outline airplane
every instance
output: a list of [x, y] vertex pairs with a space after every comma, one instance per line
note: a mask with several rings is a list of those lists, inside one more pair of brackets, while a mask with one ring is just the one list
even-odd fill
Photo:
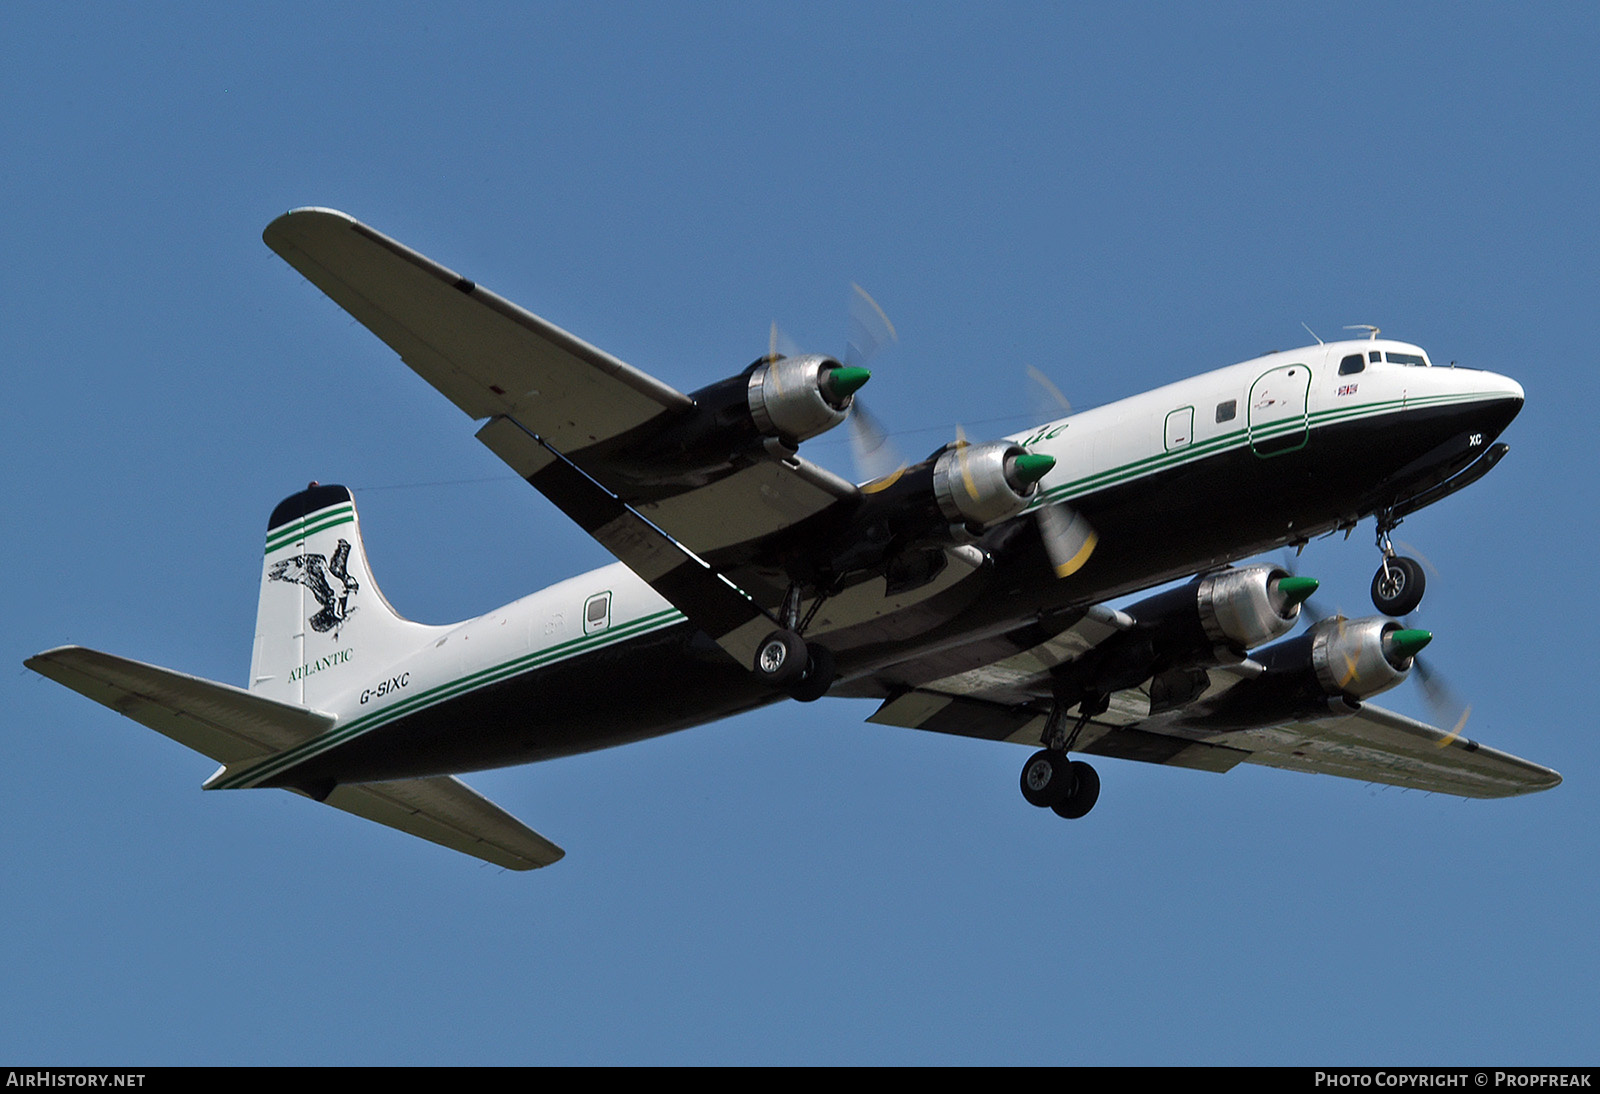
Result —
[[[1101, 790], [1092, 755], [1225, 773], [1240, 762], [1487, 799], [1545, 790], [1562, 780], [1550, 769], [1368, 702], [1407, 679], [1432, 634], [1403, 622], [1423, 595], [1423, 569], [1395, 553], [1389, 536], [1402, 518], [1481, 479], [1509, 450], [1498, 440], [1525, 400], [1519, 383], [1491, 372], [1435, 365], [1421, 347], [1367, 335], [1264, 355], [990, 442], [951, 441], [924, 459], [857, 485], [799, 456], [801, 443], [849, 420], [867, 369], [826, 355], [770, 352], [736, 374], [685, 395], [339, 211], [303, 207], [267, 226], [265, 244], [370, 330], [474, 422], [479, 440], [618, 559], [474, 619], [445, 627], [407, 621], [384, 599], [369, 568], [351, 490], [314, 482], [274, 507], [267, 525], [249, 680], [243, 689], [72, 645], [37, 654], [26, 666], [221, 763], [205, 789], [282, 788], [516, 871], [549, 865], [565, 852], [458, 780], [458, 774], [624, 745], [785, 700], [872, 699], [870, 722], [1031, 746], [1019, 780], [1024, 800], [1073, 820], [1090, 812]], [[1307, 600], [1318, 583], [1283, 566], [1241, 561], [1355, 527], [1372, 516], [1381, 560], [1371, 588], [1378, 617], [1312, 617]], [[1181, 581], [1120, 609], [1108, 602]]]

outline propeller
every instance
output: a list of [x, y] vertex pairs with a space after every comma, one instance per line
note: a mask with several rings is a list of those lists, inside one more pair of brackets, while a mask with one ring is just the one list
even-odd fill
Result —
[[[1442, 748], [1459, 736], [1471, 715], [1472, 705], [1460, 697], [1430, 660], [1417, 657], [1414, 661], [1418, 683], [1435, 720], [1443, 727], [1449, 726], [1448, 735], [1440, 744]], [[1412, 544], [1397, 540], [1397, 545], [1416, 558], [1435, 579], [1441, 575], [1431, 560]], [[1406, 627], [1414, 627], [1414, 613], [1404, 620]]]
[[[1416, 636], [1428, 635], [1431, 639], [1431, 632], [1419, 627], [1414, 613], [1403, 620], [1403, 630], [1391, 634], [1403, 655], [1411, 655], [1416, 680], [1433, 719], [1440, 728], [1447, 728], [1447, 737], [1438, 743], [1440, 748], [1446, 746], [1459, 736], [1470, 718], [1472, 707], [1446, 680], [1431, 658], [1423, 658], [1420, 651], [1429, 641]], [[1309, 623], [1313, 625], [1329, 616], [1307, 599], [1302, 606]], [[1286, 547], [1282, 565], [1293, 577], [1298, 577], [1295, 564], [1299, 552], [1289, 555]], [[1437, 570], [1412, 545], [1401, 545], [1419, 557], [1437, 577]], [[1347, 686], [1354, 679], [1355, 665], [1346, 664], [1346, 678], [1341, 681], [1341, 686]], [[1340, 609], [1334, 615], [1342, 638], [1347, 618]]]
[[[1062, 578], [1072, 575], [1084, 566], [1099, 543], [1096, 532], [1083, 516], [1063, 501], [1042, 505], [1035, 510], [1039, 533], [1053, 572]], [[1022, 453], [1008, 458], [1005, 475], [1015, 489], [1024, 496], [1054, 468], [1056, 461], [1053, 456], [1024, 449]], [[969, 496], [975, 501], [981, 497], [967, 455], [969, 445], [963, 428], [957, 424], [955, 450], [963, 483]], [[1029, 367], [1029, 374], [1051, 399], [1050, 411], [1070, 410], [1070, 405], [1056, 387], [1036, 369]], [[1060, 413], [1046, 413], [1046, 420], [1059, 417]]]
[[[852, 393], [863, 384], [869, 374], [866, 366], [884, 346], [897, 340], [897, 333], [883, 309], [859, 284], [852, 283], [848, 306], [848, 332], [845, 349], [840, 358], [843, 367], [834, 373], [849, 378]], [[859, 397], [852, 400], [848, 422], [852, 457], [865, 492], [875, 492], [889, 486], [908, 465], [893, 444], [880, 420], [870, 412]], [[769, 337], [769, 355], [789, 357], [804, 351], [773, 322]]]
[[[1036, 514], [1040, 532], [1051, 566], [1058, 577], [1067, 577], [1081, 569], [1098, 545], [1098, 537], [1094, 529], [1082, 515], [1063, 501], [1039, 507]], [[1026, 371], [1030, 380], [1036, 419], [1048, 422], [1072, 414], [1071, 403], [1057, 386], [1039, 369], [1030, 364]]]
[[1072, 415], [1072, 408], [1070, 402], [1057, 386], [1041, 371], [1031, 364], [1027, 368], [1026, 372], [1033, 385], [1030, 389], [1032, 393], [1036, 420], [1045, 421]]
[[[882, 423], [858, 400], [853, 404], [848, 422], [852, 455], [865, 490], [875, 492], [891, 484], [909, 464], [895, 447]], [[852, 282], [848, 307], [849, 329], [843, 361], [846, 367], [864, 368], [884, 346], [898, 340], [895, 328], [882, 308], [859, 284]]]
[[1445, 747], [1459, 736], [1470, 718], [1472, 710], [1471, 704], [1461, 699], [1429, 661], [1417, 656], [1414, 660], [1418, 683], [1422, 690], [1426, 701], [1440, 727], [1449, 726], [1446, 738], [1438, 743], [1438, 747]]

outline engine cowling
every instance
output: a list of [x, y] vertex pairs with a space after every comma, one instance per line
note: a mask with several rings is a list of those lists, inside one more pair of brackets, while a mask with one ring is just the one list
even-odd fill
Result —
[[759, 364], [750, 374], [746, 386], [746, 401], [754, 425], [761, 434], [795, 444], [833, 428], [845, 420], [855, 392], [866, 381], [868, 374], [865, 369], [847, 367], [832, 358], [820, 355], [803, 355], [792, 357], [782, 357]]
[[1203, 575], [1186, 584], [1154, 595], [1125, 609], [1150, 643], [1152, 668], [1237, 662], [1242, 653], [1289, 634], [1300, 617], [1302, 602], [1319, 586], [1315, 579], [1295, 576], [1278, 567], [1258, 564], [1237, 569], [1228, 568]]
[[1332, 619], [1320, 621], [1311, 631], [1311, 663], [1318, 682], [1330, 697], [1343, 696], [1360, 700], [1394, 688], [1406, 680], [1413, 665], [1415, 654], [1432, 639], [1429, 632], [1404, 628], [1394, 620], [1372, 617], [1358, 620]]
[[1310, 579], [1297, 579], [1281, 568], [1268, 565], [1255, 565], [1236, 569], [1228, 569], [1205, 575], [1197, 582], [1196, 599], [1201, 624], [1206, 636], [1218, 645], [1229, 645], [1248, 650], [1288, 634], [1299, 619], [1302, 602], [1310, 590], [1301, 595], [1301, 585], [1314, 590], [1317, 583]]
[[699, 483], [742, 464], [752, 450], [777, 447], [782, 455], [791, 453], [802, 441], [844, 422], [856, 391], [871, 377], [866, 369], [846, 366], [824, 355], [762, 358], [740, 373], [697, 390], [690, 396], [692, 408], [667, 420], [655, 434], [634, 444], [625, 477], [634, 483]]
[[932, 480], [934, 495], [941, 512], [952, 523], [985, 526], [1005, 520], [1022, 512], [1038, 491], [1038, 481], [1055, 463], [1052, 457], [1030, 453], [1020, 445], [1002, 441], [957, 445], [941, 453], [934, 464]]

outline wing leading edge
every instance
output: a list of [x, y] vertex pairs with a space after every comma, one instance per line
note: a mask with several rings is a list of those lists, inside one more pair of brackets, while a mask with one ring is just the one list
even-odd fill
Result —
[[[473, 419], [493, 419], [478, 436], [501, 458], [507, 458], [494, 423], [511, 423], [559, 453], [692, 552], [711, 560], [720, 551], [749, 558], [749, 547], [858, 495], [852, 483], [795, 456], [754, 450], [738, 465], [715, 469], [691, 482], [642, 486], [629, 478], [641, 458], [648, 463], [650, 438], [695, 411], [693, 399], [343, 213], [307, 207], [277, 217], [263, 233], [268, 246], [399, 354], [405, 363]], [[518, 461], [508, 460], [519, 475], [528, 476]]]

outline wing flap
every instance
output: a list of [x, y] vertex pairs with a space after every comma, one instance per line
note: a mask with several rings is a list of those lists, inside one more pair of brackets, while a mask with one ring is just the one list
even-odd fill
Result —
[[329, 728], [336, 720], [330, 715], [264, 698], [242, 689], [82, 647], [70, 646], [46, 651], [23, 662], [29, 668], [137, 722], [222, 763], [236, 763], [287, 749]]
[[263, 233], [265, 243], [394, 350], [427, 381], [475, 420], [498, 414], [515, 414], [564, 450], [575, 451], [634, 429], [666, 412], [686, 410], [693, 404], [683, 394], [339, 211], [301, 208], [275, 219]]
[[854, 485], [806, 461], [767, 458], [706, 485], [657, 500], [641, 503], [636, 507], [644, 516], [698, 553], [708, 555], [728, 547], [753, 542], [782, 531], [824, 511], [837, 502], [857, 496]]
[[448, 776], [365, 784], [347, 784], [336, 787], [325, 800], [328, 805], [511, 870], [527, 870], [550, 865], [564, 856], [564, 851], [459, 780]]

